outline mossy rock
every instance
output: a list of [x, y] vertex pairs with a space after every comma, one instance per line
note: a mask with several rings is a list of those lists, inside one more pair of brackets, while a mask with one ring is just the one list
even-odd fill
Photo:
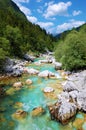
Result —
[[25, 118], [28, 114], [26, 111], [20, 110], [18, 110], [11, 116], [15, 119], [20, 120]]
[[14, 104], [14, 108], [21, 108], [23, 105], [23, 103], [21, 102], [17, 102]]

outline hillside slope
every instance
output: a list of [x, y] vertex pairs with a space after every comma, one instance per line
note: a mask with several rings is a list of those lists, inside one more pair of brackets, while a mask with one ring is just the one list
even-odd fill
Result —
[[0, 60], [3, 65], [3, 62], [6, 57], [7, 56], [11, 57], [16, 56], [20, 57], [25, 53], [31, 51], [36, 53], [43, 52], [47, 49], [52, 50], [53, 46], [53, 43], [54, 39], [52, 35], [45, 33], [47, 32], [38, 25], [33, 24], [27, 20], [27, 19], [23, 12], [21, 12], [19, 8], [13, 1], [9, 0], [0, 0]]

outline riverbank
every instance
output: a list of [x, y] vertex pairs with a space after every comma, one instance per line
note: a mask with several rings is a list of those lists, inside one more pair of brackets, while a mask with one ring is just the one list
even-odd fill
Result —
[[[6, 125], [7, 129], [7, 130], [11, 129], [16, 130], [29, 130], [27, 129], [36, 130], [36, 129], [43, 130], [49, 130], [47, 129], [54, 130], [65, 130], [63, 129], [72, 130], [78, 130], [77, 127], [81, 120], [81, 126], [79, 127], [85, 130], [83, 127], [85, 126], [85, 117], [86, 115], [83, 113], [81, 113], [76, 110], [76, 106], [71, 104], [72, 108], [68, 102], [70, 100], [69, 97], [69, 92], [73, 95], [69, 89], [65, 89], [64, 85], [69, 86], [65, 83], [69, 82], [73, 75], [77, 75], [72, 79], [78, 78], [78, 73], [70, 75], [62, 70], [55, 70], [55, 66], [54, 61], [53, 59], [51, 63], [50, 57], [49, 59], [44, 57], [37, 58], [33, 63], [28, 63], [25, 67], [24, 65], [25, 72], [19, 77], [13, 77], [6, 79], [5, 79], [3, 83], [7, 82], [8, 83], [4, 85], [6, 95], [3, 96], [0, 100], [1, 105], [0, 106], [0, 110], [4, 113], [0, 112], [0, 121], [1, 119], [0, 129], [4, 129]], [[61, 113], [62, 111], [68, 113], [63, 113], [59, 115], [60, 119], [64, 119], [62, 117], [67, 117], [65, 123], [66, 121], [66, 125], [61, 125], [62, 121], [63, 120], [57, 120], [57, 122], [51, 119], [55, 119], [49, 114], [49, 107], [55, 104], [54, 106], [57, 107], [57, 104], [62, 102], [62, 106], [60, 106]], [[73, 120], [68, 121], [70, 120], [68, 119], [73, 116]], [[72, 99], [70, 103], [73, 103]], [[83, 76], [80, 73], [81, 77]], [[10, 123], [11, 124], [13, 125], [11, 127]], [[76, 89], [72, 90], [75, 91], [75, 90]], [[58, 122], [61, 121], [61, 123]]]

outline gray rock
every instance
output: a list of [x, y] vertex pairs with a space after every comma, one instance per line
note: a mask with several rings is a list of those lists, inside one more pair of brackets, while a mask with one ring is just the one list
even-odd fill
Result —
[[62, 67], [62, 63], [58, 62], [54, 62], [55, 68], [56, 70], [60, 70]]
[[86, 90], [83, 90], [81, 93], [80, 91], [77, 97], [77, 101], [78, 107], [81, 111], [82, 110], [86, 112]]
[[61, 104], [58, 111], [58, 118], [60, 122], [61, 120], [62, 124], [63, 124], [67, 123], [71, 117], [75, 116], [75, 115], [77, 111], [77, 106], [73, 103], [68, 102], [64, 100]]
[[25, 54], [23, 57], [25, 60], [33, 62], [35, 58], [36, 57], [30, 56], [32, 55]]
[[65, 100], [59, 103], [57, 102], [54, 106], [50, 106], [49, 108], [51, 116], [51, 120], [52, 119], [59, 121], [63, 124], [67, 124], [72, 117], [75, 116], [75, 115], [77, 111], [77, 107], [74, 103], [68, 102]]

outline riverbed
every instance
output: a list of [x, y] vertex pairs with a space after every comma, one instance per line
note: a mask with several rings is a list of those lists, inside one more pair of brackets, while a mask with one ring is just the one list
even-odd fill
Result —
[[[58, 93], [59, 95], [62, 91], [61, 82], [62, 84], [63, 80], [59, 72], [57, 72], [52, 64], [47, 64], [37, 65], [33, 63], [27, 65], [28, 68], [33, 68], [39, 70], [40, 72], [44, 70], [48, 70], [56, 74], [57, 76], [57, 78], [41, 78], [36, 75], [22, 74], [24, 75], [20, 78], [13, 79], [10, 81], [8, 81], [8, 83], [5, 87], [5, 89], [7, 93], [7, 95], [1, 98], [0, 99], [0, 130], [39, 130], [79, 130], [78, 128], [76, 129], [73, 125], [73, 121], [69, 122], [69, 124], [65, 125], [63, 125], [60, 123], [53, 120], [51, 120], [50, 114], [48, 109], [48, 105], [55, 103], [58, 99]], [[18, 110], [20, 110], [20, 109], [27, 112], [28, 114], [25, 118], [21, 119], [17, 119], [13, 118], [13, 114]], [[39, 107], [40, 105], [45, 111], [45, 113], [39, 116], [37, 116], [33, 117], [31, 114], [32, 110], [35, 108]], [[19, 90], [14, 91], [12, 88], [14, 86], [12, 86], [15, 81], [19, 81], [23, 82], [23, 87]], [[81, 119], [83, 120], [83, 124], [82, 129], [85, 130], [86, 130], [85, 115], [86, 117], [86, 115], [82, 113], [78, 113], [76, 116], [76, 119]], [[46, 87], [51, 87], [55, 90], [54, 93], [53, 93], [46, 95], [43, 91], [43, 89]], [[30, 85], [26, 85], [25, 82], [27, 79], [31, 79], [33, 83]], [[40, 59], [36, 59], [36, 61], [38, 60]], [[21, 105], [18, 105], [19, 104]]]

